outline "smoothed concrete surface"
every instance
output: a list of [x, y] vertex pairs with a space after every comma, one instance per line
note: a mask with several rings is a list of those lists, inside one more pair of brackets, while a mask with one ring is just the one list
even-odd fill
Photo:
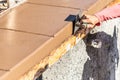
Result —
[[33, 53], [33, 52], [47, 41], [51, 38], [49, 37], [44, 36], [40, 35], [37, 35], [25, 33], [17, 32], [6, 30], [0, 30], [0, 34], [1, 32], [0, 37], [1, 37], [0, 40], [0, 45], [1, 43], [0, 48], [0, 69], [6, 70], [10, 70], [12, 68], [24, 59]]
[[33, 4], [44, 5], [53, 6], [60, 7], [69, 8], [73, 8], [76, 9], [74, 8], [79, 9], [87, 9], [92, 5], [98, 1], [99, 0], [28, 0], [26, 1]]
[[40, 5], [30, 4], [26, 3], [22, 5], [18, 7], [17, 7], [10, 12], [4, 16], [2, 18], [0, 21], [0, 28], [7, 29], [11, 29], [13, 30], [25, 32], [37, 34], [47, 36], [53, 37], [54, 36], [68, 24], [70, 23], [64, 20], [70, 15], [70, 14], [75, 15], [80, 11], [73, 9], [68, 9], [60, 7], [55, 7]]
[[[42, 75], [42, 80], [119, 80], [120, 70], [120, 64], [119, 60], [120, 54], [119, 55], [120, 49], [120, 29], [120, 18], [116, 18], [118, 19], [115, 19], [103, 22], [104, 23], [100, 26], [102, 27], [96, 27], [97, 31], [97, 33], [90, 35], [87, 36], [84, 40], [84, 41], [82, 40], [72, 49], [68, 52], [57, 62], [52, 66], [45, 71]], [[100, 39], [102, 42], [102, 46], [100, 49], [96, 49], [90, 46], [86, 46], [86, 43], [94, 39]]]
[[0, 76], [4, 75], [7, 71], [0, 70]]

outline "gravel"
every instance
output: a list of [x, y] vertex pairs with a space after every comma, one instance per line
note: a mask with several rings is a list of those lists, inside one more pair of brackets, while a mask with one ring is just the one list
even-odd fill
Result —
[[[119, 33], [120, 25], [120, 18], [117, 18], [115, 19], [103, 22], [101, 25], [101, 27], [96, 27], [97, 33], [93, 34], [89, 34], [84, 40], [82, 40], [75, 46], [69, 51], [58, 61], [44, 72], [40, 80], [119, 80], [120, 70], [119, 56], [120, 48], [120, 41], [119, 43], [120, 37], [120, 31]], [[86, 44], [94, 39], [98, 39], [102, 41], [102, 47], [98, 49], [91, 46], [86, 46]]]

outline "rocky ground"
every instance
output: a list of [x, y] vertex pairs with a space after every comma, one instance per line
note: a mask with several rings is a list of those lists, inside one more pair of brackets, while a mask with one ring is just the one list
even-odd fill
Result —
[[[120, 54], [119, 55], [120, 49], [120, 18], [117, 18], [115, 19], [103, 22], [100, 27], [96, 27], [97, 33], [91, 34], [89, 34], [86, 38], [82, 40], [72, 49], [65, 54], [62, 58], [49, 68], [42, 74], [38, 80], [120, 80], [120, 64], [119, 60]], [[102, 43], [102, 47], [100, 48], [95, 48], [91, 46], [87, 46], [88, 42], [90, 42], [95, 39], [97, 39], [101, 41]], [[0, 12], [2, 12], [7, 9], [6, 3], [4, 4], [0, 4]], [[18, 0], [19, 3], [20, 0]]]
[[[120, 29], [120, 18], [117, 18], [115, 19], [103, 22], [100, 27], [96, 27], [97, 33], [91, 34], [88, 35], [85, 39], [80, 41], [74, 48], [69, 51], [57, 62], [52, 66], [46, 70], [38, 80], [119, 80], [120, 70], [120, 64], [119, 59], [120, 53], [119, 55], [120, 49]], [[99, 39], [102, 43], [102, 47], [97, 49], [90, 46], [86, 46], [87, 43], [95, 39]]]

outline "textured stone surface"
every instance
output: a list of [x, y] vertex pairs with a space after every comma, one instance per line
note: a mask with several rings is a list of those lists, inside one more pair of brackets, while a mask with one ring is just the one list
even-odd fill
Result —
[[[93, 34], [89, 34], [86, 38], [87, 39], [82, 40], [72, 49], [66, 54], [57, 62], [52, 66], [45, 71], [42, 75], [42, 80], [119, 80], [120, 70], [119, 56], [120, 48], [120, 41], [119, 43], [120, 37], [120, 31], [119, 33], [120, 25], [120, 20], [119, 18], [111, 20], [107, 21], [106, 21], [103, 23], [102, 23], [101, 27], [97, 27], [97, 33]], [[86, 46], [86, 42], [87, 43], [94, 39], [98, 39], [102, 41], [102, 47], [98, 49], [96, 49], [90, 46]]]
[[[87, 58], [87, 53], [83, 51], [85, 51], [85, 47], [84, 46], [82, 50], [78, 48], [80, 47], [80, 45], [86, 46], [85, 45], [83, 41], [82, 41], [72, 50], [71, 50], [66, 54], [54, 65], [45, 72], [44, 72], [43, 76], [43, 80], [53, 80], [51, 79], [56, 80], [78, 80], [82, 77], [78, 74], [82, 74], [83, 66], [80, 64], [84, 64], [86, 61], [85, 55]], [[82, 54], [84, 55], [81, 55]]]

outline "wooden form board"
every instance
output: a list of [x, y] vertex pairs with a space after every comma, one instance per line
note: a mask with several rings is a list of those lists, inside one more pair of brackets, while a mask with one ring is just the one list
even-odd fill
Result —
[[5, 70], [9, 71], [7, 72], [3, 75], [0, 76], [0, 80], [15, 80], [17, 79], [27, 71], [33, 66], [41, 61], [44, 57], [48, 56], [51, 51], [53, 50], [59, 45], [67, 38], [71, 35], [72, 31], [72, 23], [67, 25], [61, 30], [56, 35], [56, 37], [49, 37], [41, 35], [38, 35], [26, 33], [13, 31], [7, 30], [0, 30], [1, 33], [0, 38], [1, 43], [0, 48], [1, 52], [0, 61], [0, 68], [4, 70]]

